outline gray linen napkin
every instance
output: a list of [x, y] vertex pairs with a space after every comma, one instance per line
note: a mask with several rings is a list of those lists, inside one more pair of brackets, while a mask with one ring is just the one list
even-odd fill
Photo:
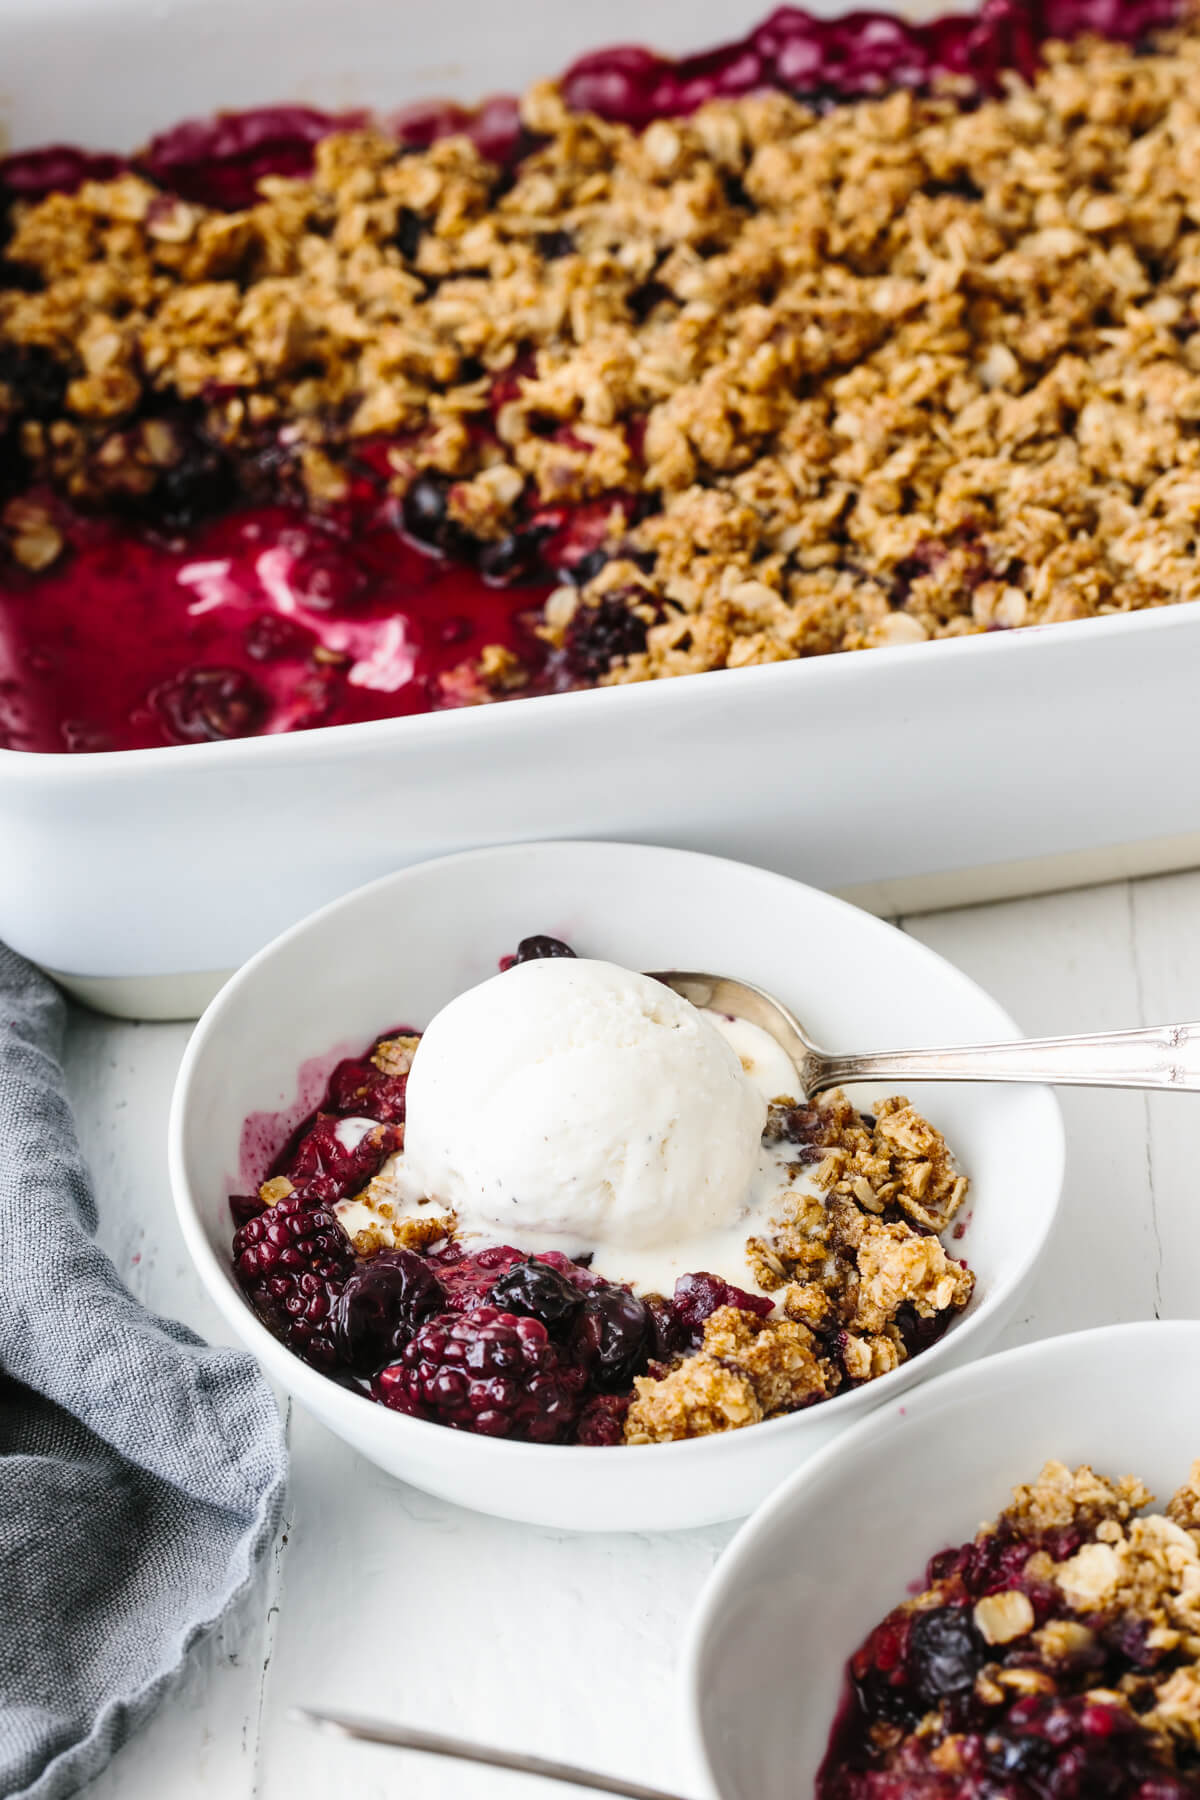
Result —
[[110, 1262], [91, 1240], [97, 1212], [66, 1099], [59, 1057], [66, 1008], [56, 990], [27, 963], [0, 944], [0, 1796], [58, 1800], [96, 1773], [162, 1697], [191, 1645], [247, 1588], [279, 1522], [287, 1472], [282, 1429], [271, 1391], [249, 1355], [207, 1347], [185, 1327], [148, 1314], [123, 1288]]

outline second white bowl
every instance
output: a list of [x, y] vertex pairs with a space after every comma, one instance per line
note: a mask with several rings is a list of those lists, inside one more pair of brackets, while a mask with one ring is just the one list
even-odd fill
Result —
[[309, 1368], [265, 1330], [232, 1279], [228, 1195], [259, 1178], [292, 1127], [313, 1107], [332, 1064], [402, 1021], [421, 1026], [458, 992], [494, 972], [498, 958], [531, 932], [553, 932], [585, 953], [637, 968], [687, 967], [725, 972], [759, 983], [793, 1006], [816, 1040], [837, 1049], [982, 1041], [1016, 1034], [1003, 1010], [967, 978], [910, 937], [822, 893], [745, 865], [681, 851], [620, 844], [549, 842], [478, 851], [409, 868], [349, 895], [292, 929], [247, 964], [215, 999], [193, 1036], [180, 1071], [170, 1121], [170, 1175], [184, 1235], [205, 1285], [238, 1336], [307, 1409], [378, 1465], [428, 1491], [482, 1511], [563, 1529], [657, 1529], [693, 1526], [739, 1516], [847, 1425], [917, 1381], [981, 1352], [1009, 1317], [1053, 1223], [1061, 1186], [1064, 1140], [1058, 1106], [1047, 1089], [913, 1085], [909, 1096], [943, 1128], [973, 1184], [960, 1249], [979, 1278], [972, 1304], [937, 1345], [882, 1379], [805, 1411], [722, 1436], [633, 1449], [539, 1446], [480, 1438], [391, 1412]]
[[1046, 1460], [1090, 1464], [1103, 1475], [1140, 1475], [1163, 1506], [1200, 1452], [1200, 1321], [1148, 1322], [1096, 1329], [1020, 1347], [934, 1382], [881, 1411], [794, 1476], [744, 1527], [720, 1561], [698, 1606], [685, 1663], [686, 1704], [693, 1743], [711, 1790], [723, 1800], [809, 1800], [839, 1704], [847, 1660], [873, 1627], [914, 1591], [932, 1554], [965, 1541], [1007, 1505], [1013, 1485], [1034, 1479]]

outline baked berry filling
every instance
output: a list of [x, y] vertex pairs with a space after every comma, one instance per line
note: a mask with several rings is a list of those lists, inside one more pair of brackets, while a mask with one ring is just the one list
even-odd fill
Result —
[[[421, 1034], [398, 1026], [334, 1068], [318, 1108], [285, 1138], [257, 1192], [232, 1196], [234, 1274], [259, 1318], [294, 1352], [390, 1408], [452, 1428], [528, 1441], [605, 1446], [667, 1441], [732, 1429], [800, 1409], [886, 1373], [939, 1338], [970, 1299], [974, 1278], [938, 1239], [961, 1205], [967, 1188], [939, 1134], [902, 1100], [883, 1101], [875, 1118], [858, 1114], [839, 1093], [810, 1106], [773, 1106], [763, 1139], [779, 1172], [770, 1230], [745, 1244], [756, 1292], [702, 1268], [679, 1275], [671, 1293], [642, 1292], [555, 1248], [536, 1250], [459, 1235], [460, 1223], [433, 1195], [415, 1198], [402, 1179], [409, 1075]], [[500, 961], [502, 989], [518, 964], [575, 957], [574, 949], [557, 937], [536, 933]]]
[[1139, 1516], [1151, 1496], [1133, 1477], [1118, 1481], [1050, 1462], [1033, 1485], [1016, 1489], [1012, 1506], [971, 1542], [932, 1558], [923, 1591], [888, 1615], [850, 1659], [845, 1696], [817, 1784], [817, 1800], [1177, 1800], [1200, 1794], [1200, 1675], [1190, 1623], [1200, 1576], [1200, 1463], [1161, 1515]]
[[[1044, 43], [1090, 31], [1136, 46], [1175, 15], [1170, 0], [988, 0], [982, 10], [917, 26], [873, 12], [824, 21], [785, 6], [741, 40], [676, 62], [630, 46], [583, 56], [548, 96], [414, 108], [387, 123], [287, 105], [178, 125], [129, 159], [53, 145], [0, 163], [0, 746], [41, 751], [93, 751], [203, 742], [397, 716], [508, 698], [1163, 603], [1140, 551], [1137, 580], [1065, 565], [1061, 543], [1105, 537], [1120, 507], [1046, 488], [1066, 526], [1009, 531], [988, 494], [929, 502], [881, 443], [878, 468], [828, 468], [840, 434], [825, 387], [876, 353], [910, 274], [898, 264], [889, 299], [858, 292], [905, 249], [844, 233], [836, 193], [828, 220], [778, 214], [763, 157], [804, 152], [809, 127], [843, 104], [860, 106], [864, 146], [881, 136], [872, 95], [918, 95], [929, 116], [895, 122], [917, 142], [923, 122], [948, 140], [915, 175], [871, 174], [881, 229], [908, 206], [919, 242], [1012, 229], [951, 143], [956, 112], [999, 92], [1005, 70], [1034, 78]], [[1141, 289], [1128, 269], [1118, 296], [1101, 292], [1019, 370], [990, 349], [989, 300], [970, 316], [984, 340], [964, 365], [985, 392], [1032, 393], [1053, 376], [1059, 420], [1087, 410], [1053, 357], [1085, 357]], [[1098, 233], [1127, 229], [1156, 281], [1191, 265], [1112, 198], [1123, 170], [1095, 169]], [[806, 293], [766, 228], [824, 247], [832, 286]], [[1097, 79], [1129, 102], [1131, 132], [1144, 137], [1152, 113], [1100, 47]], [[740, 321], [728, 353], [696, 330], [714, 312]], [[1164, 355], [1189, 367], [1184, 337], [1156, 352], [1158, 407]], [[1029, 423], [999, 419], [999, 442], [1028, 443]], [[763, 112], [769, 94], [789, 97], [786, 131]], [[599, 209], [578, 190], [596, 171], [609, 190]], [[1138, 466], [1126, 482], [1154, 494], [1156, 468]], [[1036, 338], [1011, 321], [999, 340], [1030, 347]], [[1164, 595], [1179, 598], [1186, 570], [1169, 569]], [[861, 493], [861, 532], [849, 524], [848, 493]], [[1187, 320], [1184, 293], [1162, 330]], [[664, 124], [697, 119], [694, 140]]]

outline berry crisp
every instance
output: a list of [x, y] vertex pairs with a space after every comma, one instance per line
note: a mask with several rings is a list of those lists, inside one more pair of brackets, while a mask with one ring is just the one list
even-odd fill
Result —
[[197, 743], [1157, 608], [1200, 595], [1195, 526], [1200, 485], [1200, 288], [1193, 172], [1200, 136], [1200, 39], [1169, 0], [988, 0], [981, 10], [914, 26], [882, 13], [823, 20], [784, 6], [740, 42], [676, 62], [628, 47], [585, 57], [560, 79], [476, 110], [431, 105], [388, 122], [285, 106], [178, 126], [128, 158], [53, 147], [0, 162], [0, 747], [79, 752]]
[[889, 1614], [851, 1657], [847, 1691], [817, 1784], [816, 1800], [1188, 1800], [1200, 1794], [1200, 1461], [1161, 1514], [1141, 1512], [1153, 1499], [1142, 1482], [1048, 1462], [1033, 1485], [1016, 1487], [1011, 1505], [971, 1541], [932, 1558], [922, 1591]]
[[[304, 1360], [397, 1411], [460, 1430], [530, 1442], [608, 1446], [667, 1442], [735, 1429], [802, 1409], [884, 1375], [937, 1340], [971, 1299], [975, 1277], [940, 1241], [962, 1208], [968, 1188], [941, 1135], [900, 1096], [884, 1100], [870, 1117], [836, 1092], [807, 1105], [780, 1098], [769, 1110], [763, 1142], [782, 1149], [789, 1180], [768, 1230], [745, 1242], [756, 1291], [747, 1291], [702, 1268], [680, 1275], [671, 1294], [641, 1293], [560, 1252], [459, 1239], [455, 1218], [430, 1197], [399, 1205], [392, 1169], [404, 1146], [406, 1085], [421, 1035], [399, 1027], [335, 1068], [319, 1108], [292, 1134], [254, 1194], [232, 1196], [234, 1272], [244, 1295], [268, 1329]], [[574, 954], [560, 939], [529, 936], [502, 964]]]

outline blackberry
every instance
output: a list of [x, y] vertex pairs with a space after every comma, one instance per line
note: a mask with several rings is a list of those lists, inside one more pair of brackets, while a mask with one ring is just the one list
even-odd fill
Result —
[[385, 1377], [428, 1417], [448, 1427], [484, 1435], [547, 1443], [563, 1440], [578, 1415], [585, 1377], [578, 1368], [562, 1362], [542, 1323], [488, 1306], [477, 1306], [463, 1313], [438, 1315], [422, 1324], [404, 1350], [399, 1363], [379, 1377], [381, 1389]]
[[402, 1363], [395, 1363], [380, 1370], [371, 1383], [371, 1394], [374, 1399], [391, 1409], [411, 1417], [426, 1419], [431, 1417], [424, 1408], [410, 1397], [406, 1383], [406, 1372]]
[[611, 1446], [623, 1443], [625, 1419], [631, 1403], [631, 1395], [600, 1394], [589, 1400], [580, 1414], [575, 1433], [575, 1442], [585, 1446]]
[[275, 1335], [312, 1365], [325, 1370], [335, 1367], [339, 1360], [333, 1334], [334, 1307], [355, 1262], [350, 1242], [331, 1212], [320, 1206], [312, 1206], [302, 1194], [294, 1193], [240, 1227], [233, 1239], [234, 1274], [252, 1306]]
[[382, 1251], [351, 1274], [334, 1304], [333, 1341], [340, 1362], [357, 1373], [371, 1375], [399, 1355], [422, 1321], [443, 1307], [443, 1294], [436, 1276], [426, 1259], [411, 1250]]

